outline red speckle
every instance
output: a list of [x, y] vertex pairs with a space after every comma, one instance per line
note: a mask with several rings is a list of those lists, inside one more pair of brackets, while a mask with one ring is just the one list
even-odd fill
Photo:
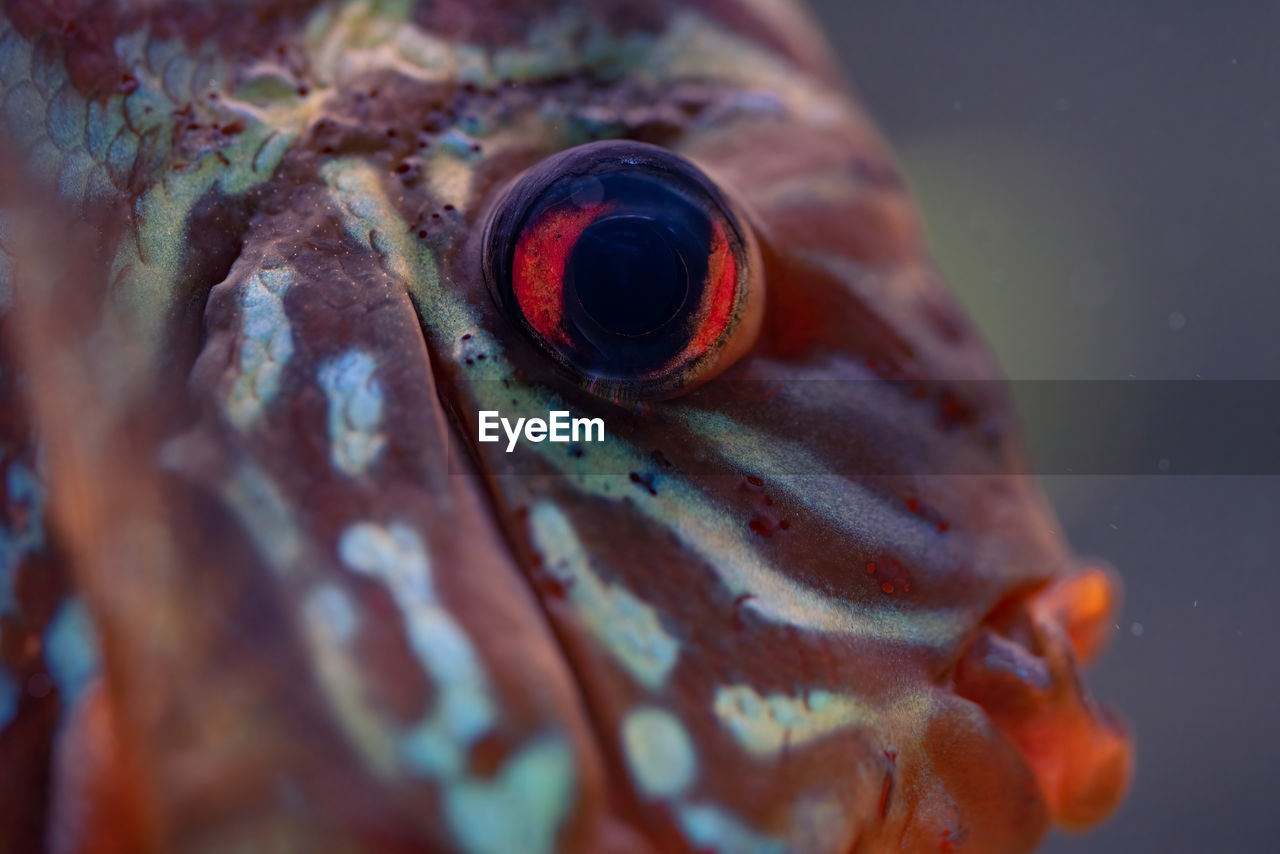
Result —
[[951, 430], [958, 426], [971, 426], [976, 420], [976, 414], [973, 409], [950, 390], [943, 390], [939, 396], [938, 401], [938, 424], [945, 430]]
[[428, 233], [425, 229], [420, 229], [417, 234], [420, 239], [426, 238]]
[[131, 94], [136, 91], [139, 85], [137, 78], [130, 73], [126, 72], [121, 74], [120, 80], [117, 85], [117, 90], [121, 93], [126, 95]]
[[748, 488], [753, 487], [758, 489], [763, 487], [763, 480], [756, 476], [747, 476], [745, 479]]
[[909, 569], [892, 557], [884, 557], [876, 561], [867, 563], [867, 576], [875, 576], [875, 581], [884, 594], [893, 594], [897, 592], [906, 593], [910, 592], [912, 588], [911, 575]]
[[[537, 583], [544, 594], [553, 598], [564, 599], [570, 586], [550, 575], [544, 576], [540, 576]], [[540, 555], [535, 555], [537, 561], [535, 567], [541, 567], [543, 562]]]
[[761, 536], [770, 537], [779, 531], [785, 531], [790, 525], [767, 510], [759, 510], [749, 523], [750, 530]]
[[943, 831], [940, 843], [940, 850], [946, 852], [953, 852], [955, 849], [952, 838], [952, 831], [949, 829]]
[[927, 506], [916, 497], [911, 497], [906, 500], [906, 506], [909, 512], [919, 516], [936, 526], [939, 532], [945, 532], [949, 530], [949, 523], [940, 517], [939, 513], [931, 507]]

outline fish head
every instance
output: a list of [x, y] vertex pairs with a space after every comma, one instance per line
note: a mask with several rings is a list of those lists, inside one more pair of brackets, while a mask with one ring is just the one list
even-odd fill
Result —
[[[259, 21], [275, 51], [230, 34], [231, 25], [158, 23], [111, 48], [143, 57], [117, 92], [87, 94], [134, 145], [116, 197], [77, 196], [106, 275], [98, 300], [67, 300], [88, 274], [31, 286], [22, 346], [50, 449], [50, 494], [101, 642], [116, 752], [129, 756], [138, 832], [161, 851], [260, 841], [464, 851], [1028, 851], [1052, 823], [1087, 826], [1113, 810], [1127, 786], [1131, 753], [1124, 727], [1086, 693], [1079, 670], [1100, 648], [1118, 601], [1115, 574], [1071, 553], [1025, 462], [1009, 398], [989, 352], [930, 260], [902, 171], [803, 12], [786, 3], [441, 3], [349, 3], [286, 11]], [[219, 85], [188, 109], [154, 106], [207, 71]], [[26, 250], [50, 269], [71, 260], [35, 229]], [[484, 424], [505, 418], [524, 430], [489, 442]], [[569, 441], [553, 440], [555, 412], [568, 419]]]

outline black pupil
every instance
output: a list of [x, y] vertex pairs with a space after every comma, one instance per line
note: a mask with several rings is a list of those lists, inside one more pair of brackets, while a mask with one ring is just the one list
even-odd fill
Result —
[[618, 216], [595, 222], [583, 231], [573, 249], [567, 264], [566, 277], [587, 315], [602, 328], [614, 334], [636, 336], [653, 330], [672, 318], [683, 305], [689, 289], [688, 273], [680, 254], [672, 246], [659, 222], [644, 217]]

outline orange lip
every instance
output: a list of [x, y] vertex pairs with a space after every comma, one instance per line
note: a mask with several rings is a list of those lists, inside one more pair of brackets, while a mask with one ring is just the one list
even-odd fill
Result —
[[997, 728], [1012, 741], [1035, 776], [1054, 821], [1068, 828], [1081, 828], [1100, 822], [1119, 804], [1128, 788], [1132, 771], [1132, 745], [1128, 729], [1113, 712], [1097, 703], [1087, 691], [1080, 668], [1099, 651], [1108, 633], [1119, 597], [1119, 587], [1112, 572], [1089, 566], [1032, 593], [1002, 604], [988, 619], [964, 651], [956, 668], [956, 693], [981, 705]]

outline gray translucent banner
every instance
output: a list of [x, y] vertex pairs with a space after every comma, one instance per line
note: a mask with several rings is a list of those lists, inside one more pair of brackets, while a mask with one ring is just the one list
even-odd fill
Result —
[[[651, 476], [674, 471], [689, 474], [898, 476], [988, 474], [1012, 470], [1045, 475], [1280, 475], [1280, 381], [1137, 380], [1107, 381], [803, 381], [783, 382], [717, 382], [689, 396], [661, 403], [620, 405], [607, 404], [576, 388], [564, 388], [552, 398], [509, 394], [510, 386], [482, 388], [493, 442], [478, 443], [479, 411], [459, 412], [459, 429], [471, 436], [450, 448], [453, 473], [483, 471], [503, 475], [563, 473]], [[521, 429], [511, 452], [510, 434], [496, 420], [504, 417], [513, 429], [521, 418], [550, 420], [548, 409], [566, 413], [556, 419], [602, 419], [605, 440], [587, 442], [585, 421], [575, 442], [567, 425], [564, 442], [551, 442], [552, 424], [542, 441]], [[1012, 401], [1016, 416], [1010, 417], [1005, 401]], [[1025, 453], [1016, 450], [1019, 432]]]

